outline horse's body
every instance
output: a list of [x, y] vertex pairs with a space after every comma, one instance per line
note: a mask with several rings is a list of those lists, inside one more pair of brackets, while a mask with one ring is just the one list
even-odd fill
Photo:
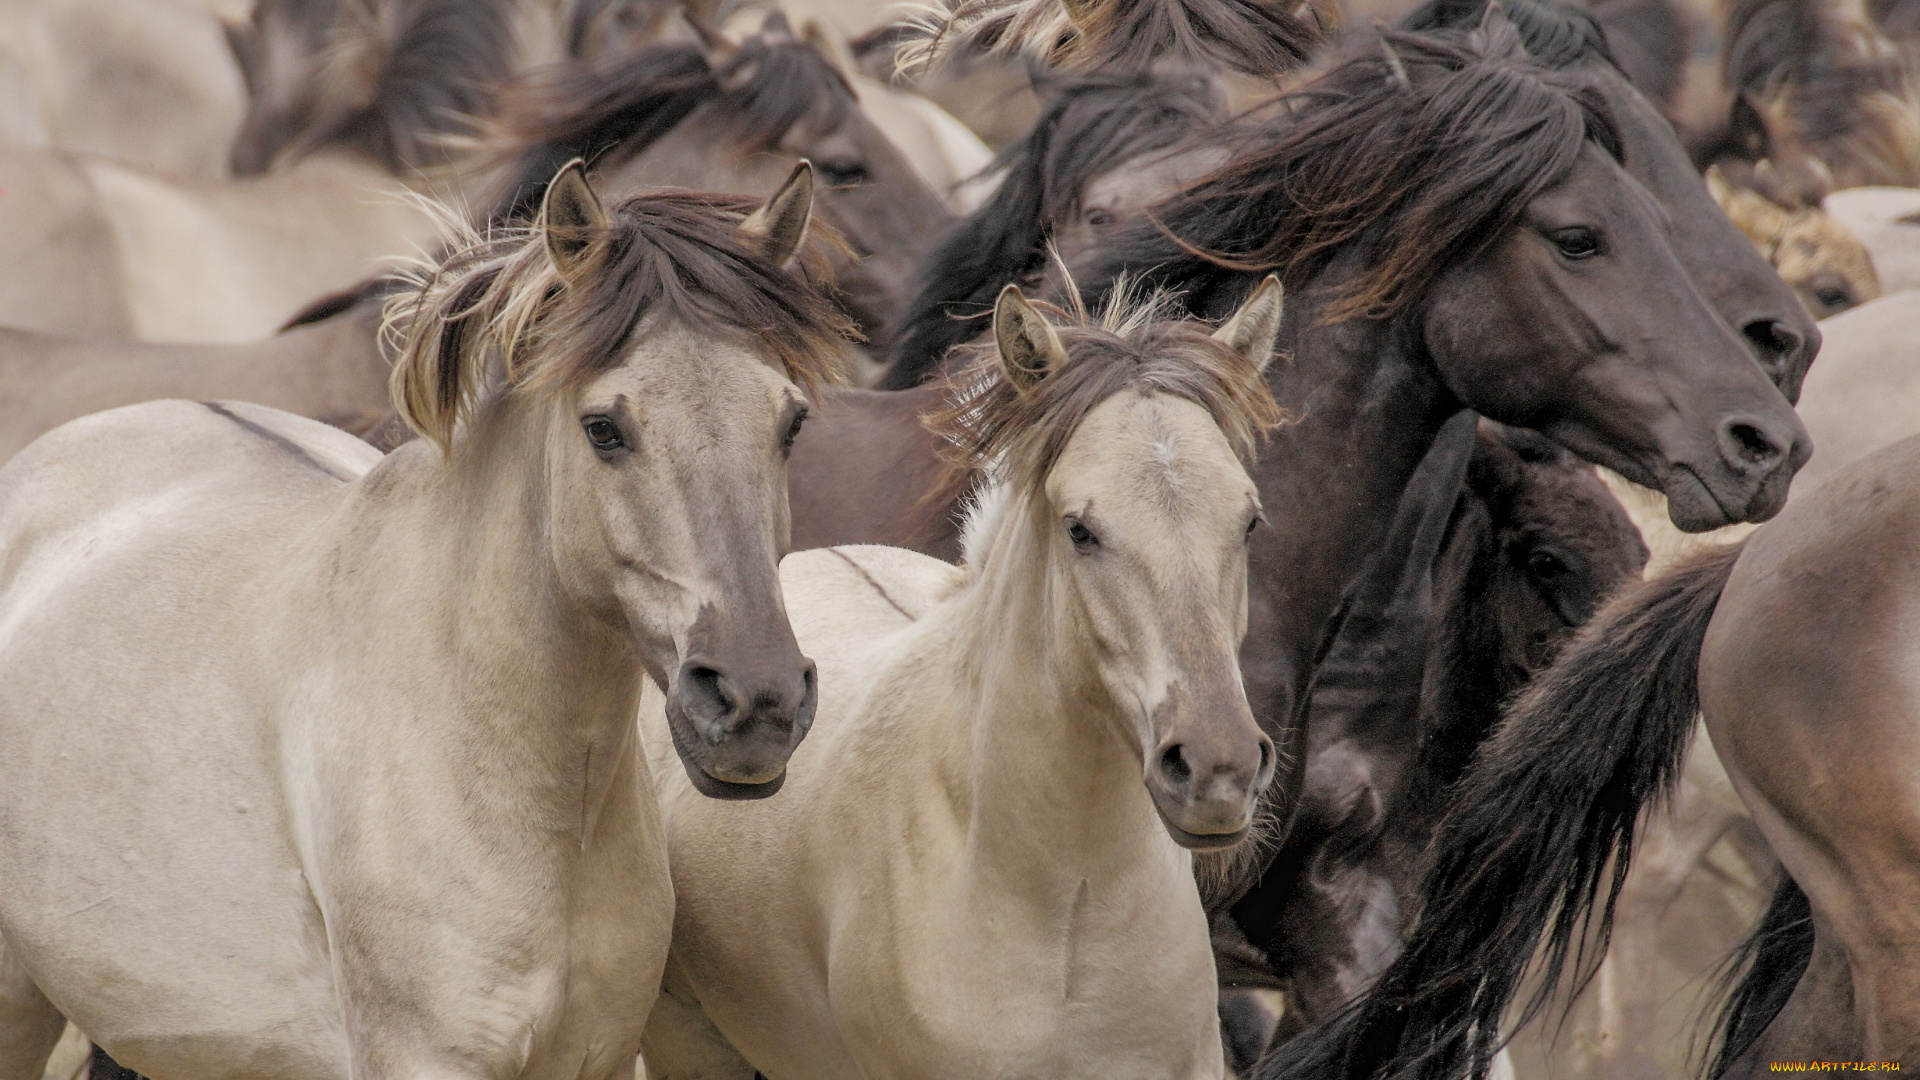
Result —
[[340, 316], [251, 343], [183, 345], [58, 336], [0, 328], [0, 463], [52, 428], [89, 413], [162, 398], [243, 400], [350, 428], [366, 428], [390, 411], [389, 365], [374, 345], [380, 311], [376, 299]]
[[[787, 634], [774, 567], [785, 526], [782, 442], [803, 410], [776, 363], [795, 375], [831, 370], [832, 309], [781, 269], [806, 223], [803, 182], [752, 219], [700, 199], [636, 199], [605, 216], [573, 167], [556, 181], [542, 230], [474, 242], [420, 286], [394, 396], [426, 438], [385, 458], [338, 430], [254, 405], [163, 401], [97, 414], [51, 432], [0, 470], [0, 670], [10, 691], [0, 716], [0, 847], [9, 878], [0, 913], [0, 1069], [33, 1077], [68, 1017], [125, 1065], [151, 1077], [612, 1076], [630, 1067], [665, 955], [672, 901], [654, 791], [632, 721], [645, 677], [666, 683], [687, 766], [710, 791], [737, 796], [770, 792], [811, 711], [812, 671]], [[675, 244], [652, 277], [619, 264]], [[704, 326], [715, 307], [754, 327]], [[487, 387], [496, 362], [511, 383]]]
[[1289, 987], [1289, 1029], [1323, 1020], [1367, 985], [1398, 949], [1415, 899], [1420, 854], [1430, 842], [1448, 791], [1497, 722], [1501, 703], [1511, 699], [1609, 595], [1637, 575], [1646, 553], [1629, 519], [1587, 468], [1538, 438], [1515, 432], [1464, 438], [1444, 432], [1403, 498], [1391, 532], [1342, 607], [1339, 626], [1317, 671], [1308, 716], [1308, 776], [1294, 827], [1273, 857], [1273, 884], [1236, 910], [1243, 922], [1285, 927], [1271, 970]]
[[[1023, 363], [1004, 297], [994, 320], [1006, 376], [949, 415], [961, 441], [1005, 471], [972, 519], [964, 569], [893, 548], [833, 548], [789, 557], [782, 571], [797, 629], [822, 664], [823, 706], [782, 797], [746, 813], [707, 814], [684, 785], [663, 783], [678, 900], [672, 968], [685, 989], [667, 998], [647, 1031], [649, 1076], [850, 1075], [1219, 1076], [1222, 1063], [1205, 921], [1184, 847], [1219, 845], [1243, 835], [1272, 751], [1248, 714], [1233, 662], [1242, 615], [1245, 538], [1258, 512], [1250, 479], [1235, 456], [1270, 405], [1258, 376], [1280, 316], [1277, 284], [1261, 290], [1213, 341], [1191, 328], [1098, 331], [1079, 325]], [[751, 1066], [712, 1040], [715, 1028]]]
[[104, 161], [92, 161], [24, 148], [0, 149], [0, 177], [8, 196], [0, 201], [0, 232], [9, 264], [23, 269], [0, 284], [0, 324], [46, 332], [184, 342], [240, 342], [267, 336], [314, 297], [348, 287], [393, 258], [417, 256], [438, 237], [438, 224], [406, 186], [369, 161], [343, 152], [320, 152], [280, 172], [244, 181], [179, 181]]
[[228, 146], [242, 122], [244, 87], [218, 20], [204, 6], [184, 0], [152, 0], [132, 5], [112, 0], [18, 0], [0, 6], [0, 142], [92, 155], [157, 174], [208, 181], [225, 176]]

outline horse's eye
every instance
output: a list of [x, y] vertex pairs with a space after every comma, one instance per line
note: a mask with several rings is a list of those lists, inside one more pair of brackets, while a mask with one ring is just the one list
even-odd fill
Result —
[[807, 417], [807, 412], [804, 408], [797, 411], [783, 437], [782, 442], [783, 452], [790, 453]]
[[1835, 312], [1852, 306], [1852, 299], [1846, 291], [1835, 287], [1817, 289], [1816, 298], [1829, 313]]
[[1090, 551], [1099, 546], [1098, 537], [1078, 519], [1070, 516], [1066, 520], [1066, 530], [1071, 541], [1080, 552], [1085, 553]]
[[1581, 260], [1591, 257], [1599, 252], [1599, 246], [1597, 238], [1592, 231], [1582, 227], [1577, 227], [1560, 231], [1552, 236], [1553, 242], [1564, 257], [1574, 260]]
[[868, 181], [868, 173], [864, 165], [856, 161], [842, 159], [825, 161], [816, 163], [815, 167], [821, 178], [828, 185], [834, 187], [855, 187]]
[[1112, 224], [1116, 220], [1115, 216], [1111, 211], [1101, 208], [1093, 208], [1086, 212], [1083, 219], [1086, 224], [1093, 227], [1104, 227]]
[[1567, 565], [1558, 557], [1549, 551], [1539, 550], [1529, 554], [1527, 565], [1528, 571], [1537, 577], [1553, 577], [1567, 572]]
[[1249, 541], [1259, 525], [1261, 524], [1262, 519], [1259, 514], [1255, 514], [1248, 521], [1245, 531], [1245, 536]]
[[610, 453], [627, 445], [619, 427], [610, 418], [603, 415], [586, 417], [581, 423], [590, 442], [596, 450], [602, 453]]

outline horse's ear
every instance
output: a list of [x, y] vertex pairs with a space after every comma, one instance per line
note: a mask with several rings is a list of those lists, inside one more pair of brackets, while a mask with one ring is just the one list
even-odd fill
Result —
[[587, 181], [584, 162], [576, 157], [562, 167], [548, 186], [541, 208], [539, 222], [550, 258], [564, 278], [586, 263], [605, 238], [609, 223], [607, 212]]
[[1478, 27], [1468, 35], [1469, 47], [1484, 58], [1523, 57], [1527, 55], [1521, 35], [1497, 0], [1489, 0]]
[[740, 228], [754, 243], [765, 258], [775, 266], [785, 267], [793, 260], [804, 242], [810, 221], [814, 198], [814, 179], [811, 163], [802, 159], [778, 191], [743, 221]]
[[1264, 373], [1274, 353], [1274, 345], [1280, 328], [1284, 305], [1284, 290], [1277, 276], [1269, 274], [1253, 293], [1229, 319], [1214, 332], [1213, 338], [1248, 360], [1259, 373]]
[[1056, 331], [1040, 312], [1027, 300], [1017, 285], [1009, 284], [999, 294], [993, 315], [993, 330], [998, 352], [1006, 378], [1018, 391], [1026, 392], [1065, 362], [1065, 351]]

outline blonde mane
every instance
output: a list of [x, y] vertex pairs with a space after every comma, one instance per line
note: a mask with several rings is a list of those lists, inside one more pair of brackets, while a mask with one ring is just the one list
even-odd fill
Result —
[[544, 388], [572, 384], [616, 363], [642, 320], [659, 313], [698, 329], [730, 330], [750, 337], [795, 381], [807, 387], [844, 380], [845, 343], [856, 331], [816, 284], [826, 278], [823, 242], [809, 241], [793, 271], [774, 266], [745, 243], [738, 226], [759, 204], [748, 197], [675, 192], [634, 196], [612, 207], [605, 234], [575, 238], [592, 244], [586, 264], [563, 275], [547, 252], [546, 233], [538, 226], [495, 226], [481, 234], [455, 220], [451, 254], [436, 264], [422, 263], [402, 275], [403, 289], [387, 300], [381, 343], [396, 358], [390, 383], [394, 407], [410, 428], [449, 452], [455, 430], [471, 413], [494, 373], [508, 387]]
[[1070, 307], [1036, 303], [1054, 325], [1066, 355], [1065, 361], [1030, 388], [1022, 391], [1006, 379], [997, 349], [991, 342], [961, 347], [969, 353], [947, 378], [947, 405], [926, 418], [927, 427], [942, 439], [949, 474], [940, 490], [948, 500], [984, 477], [986, 491], [972, 499], [963, 531], [963, 544], [980, 533], [984, 516], [1006, 496], [991, 489], [1003, 486], [1014, 492], [1032, 491], [1042, 483], [1082, 421], [1099, 404], [1121, 392], [1167, 393], [1204, 407], [1243, 461], [1253, 458], [1260, 437], [1285, 420], [1259, 365], [1216, 339], [1205, 324], [1175, 316], [1174, 298], [1160, 291], [1137, 296], [1121, 282], [1096, 317], [1088, 316], [1070, 280], [1066, 289]]

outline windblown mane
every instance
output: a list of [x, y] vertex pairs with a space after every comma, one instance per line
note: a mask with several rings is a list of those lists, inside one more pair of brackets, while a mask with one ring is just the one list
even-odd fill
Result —
[[771, 149], [792, 127], [806, 119], [827, 130], [843, 122], [858, 101], [842, 76], [814, 46], [782, 32], [764, 32], [748, 38], [730, 58], [716, 68], [700, 45], [674, 43], [649, 46], [605, 65], [562, 70], [512, 91], [493, 139], [493, 164], [504, 167], [506, 182], [490, 216], [492, 221], [525, 220], [536, 210], [548, 183], [562, 164], [577, 157], [602, 168], [639, 155], [704, 104], [717, 103], [714, 119], [747, 152]]
[[536, 227], [501, 227], [486, 235], [470, 234], [438, 265], [423, 265], [408, 279], [411, 287], [389, 299], [383, 337], [397, 355], [392, 383], [394, 406], [412, 429], [448, 449], [457, 423], [472, 411], [493, 371], [514, 388], [569, 385], [621, 361], [623, 347], [643, 321], [657, 313], [697, 328], [727, 328], [750, 336], [778, 360], [789, 377], [807, 386], [842, 380], [843, 339], [852, 334], [851, 324], [809, 279], [822, 272], [826, 256], [810, 243], [797, 272], [778, 268], [744, 245], [738, 226], [759, 203], [747, 197], [696, 193], [635, 195], [611, 208], [609, 228], [588, 265], [562, 277], [547, 252], [544, 234]]
[[1770, 157], [1776, 165], [1807, 157], [1824, 165], [1835, 188], [1877, 184], [1920, 186], [1920, 79], [1913, 62], [1859, 11], [1822, 0], [1729, 0], [1723, 79], [1738, 96], [1730, 135], [1731, 149], [1750, 158]]
[[1061, 80], [1029, 134], [1001, 151], [988, 170], [1004, 176], [990, 200], [956, 226], [922, 264], [923, 280], [904, 317], [885, 387], [904, 390], [923, 381], [952, 347], [974, 338], [983, 326], [975, 317], [989, 314], [1001, 287], [1024, 278], [1043, 263], [1053, 224], [1076, 217], [1088, 183], [1127, 161], [1170, 147], [1216, 124], [1224, 103], [1215, 82], [1194, 72], [1175, 75], [1100, 75]]
[[[1515, 27], [1502, 22], [1489, 34], [1383, 32], [1363, 37], [1324, 75], [1235, 124], [1232, 163], [1155, 208], [1158, 228], [1138, 227], [1108, 247], [1086, 277], [1097, 294], [1124, 271], [1146, 268], [1150, 283], [1185, 293], [1196, 310], [1211, 310], [1251, 272], [1278, 271], [1291, 293], [1348, 250], [1360, 251], [1360, 268], [1331, 291], [1323, 319], [1391, 318], [1416, 301], [1445, 268], [1489, 246], [1534, 197], [1566, 176], [1589, 141], [1620, 158], [1619, 134], [1601, 93], [1570, 75], [1539, 65], [1521, 50]], [[1570, 34], [1559, 43], [1561, 53], [1587, 47]]]
[[981, 53], [1026, 56], [1052, 67], [1080, 72], [1144, 70], [1162, 58], [1213, 63], [1260, 77], [1279, 76], [1305, 63], [1338, 20], [1338, 5], [1302, 0], [1296, 3], [1272, 0], [931, 0], [912, 21], [916, 30], [895, 55], [901, 71], [918, 71], [949, 58]]
[[1210, 327], [1177, 316], [1164, 296], [1157, 294], [1135, 303], [1124, 288], [1117, 290], [1097, 322], [1080, 309], [1067, 310], [1037, 303], [1054, 325], [1066, 353], [1066, 361], [1024, 392], [1007, 381], [994, 344], [972, 345], [973, 357], [949, 377], [948, 405], [925, 418], [926, 427], [942, 439], [949, 468], [943, 490], [950, 501], [983, 476], [1021, 492], [1036, 490], [1056, 463], [1081, 422], [1097, 405], [1124, 391], [1171, 394], [1205, 407], [1241, 458], [1251, 460], [1259, 438], [1284, 419], [1257, 364], [1212, 337]]
[[[260, 172], [284, 154], [296, 157], [334, 146], [353, 147], [395, 173], [443, 164], [447, 137], [464, 131], [491, 110], [494, 90], [511, 76], [519, 48], [515, 32], [516, 0], [384, 0], [363, 4], [316, 4], [308, 0], [278, 0], [278, 6], [319, 59], [310, 76], [318, 84], [310, 107], [302, 116], [291, 116], [235, 158], [236, 173]], [[272, 47], [241, 30], [233, 35], [235, 53], [246, 71], [250, 50]], [[265, 9], [255, 12], [255, 27], [262, 25]]]

